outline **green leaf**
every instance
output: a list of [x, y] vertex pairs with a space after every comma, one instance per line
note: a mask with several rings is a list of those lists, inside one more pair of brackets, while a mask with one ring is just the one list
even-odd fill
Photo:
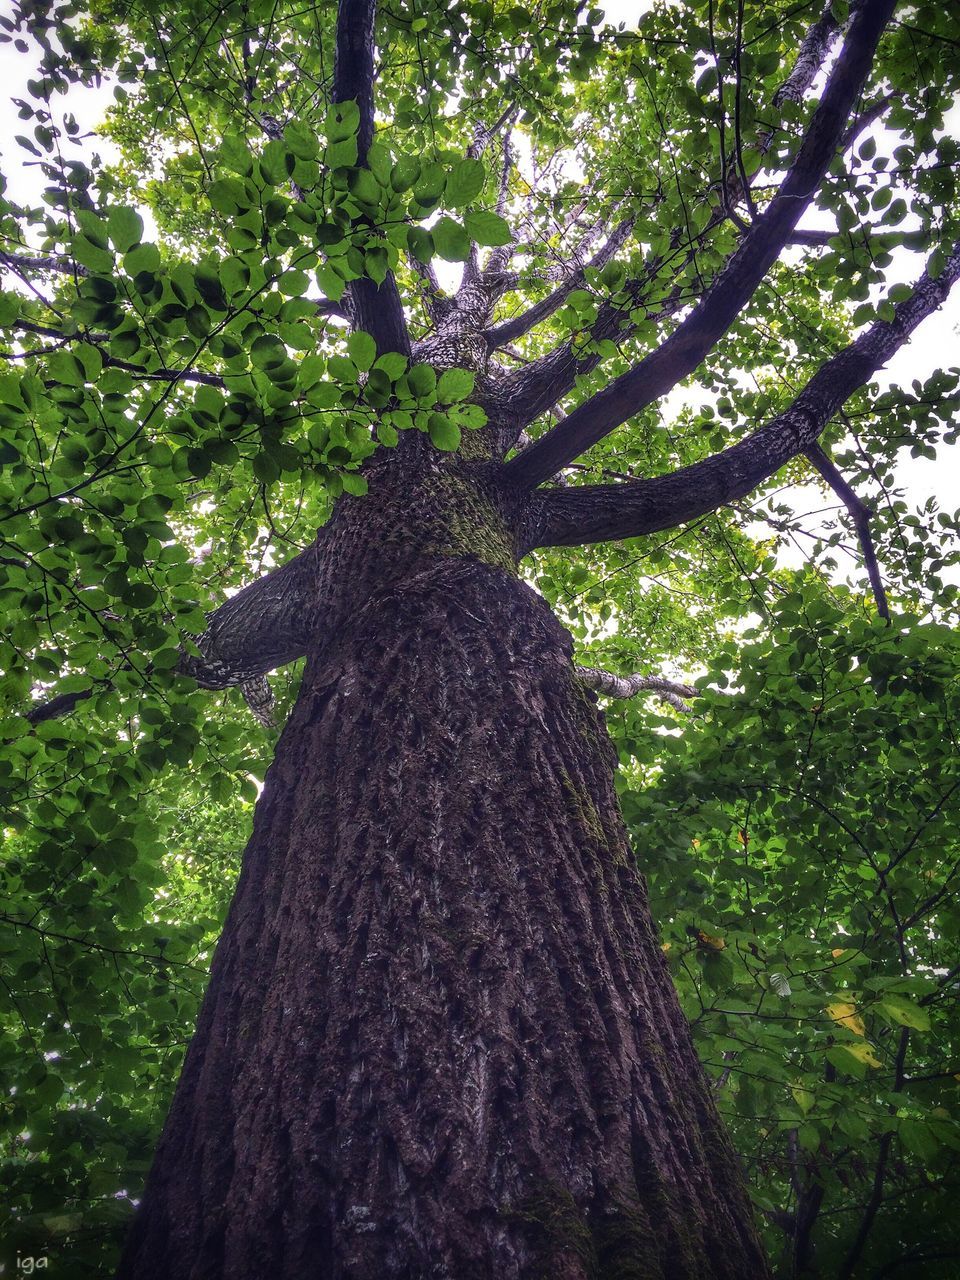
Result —
[[407, 232], [407, 242], [410, 253], [419, 261], [423, 263], [429, 263], [434, 255], [434, 242], [430, 232], [421, 227], [415, 226], [409, 228]]
[[375, 363], [375, 367], [384, 371], [393, 383], [406, 371], [408, 362], [405, 356], [395, 352], [387, 352], [379, 357]]
[[235, 215], [243, 212], [250, 207], [251, 202], [244, 183], [236, 178], [226, 178], [213, 181], [207, 189], [207, 196], [213, 208], [219, 212], [228, 215]]
[[935, 1135], [929, 1125], [920, 1120], [904, 1117], [899, 1120], [897, 1126], [897, 1134], [906, 1149], [926, 1162], [931, 1160], [938, 1154], [939, 1144]]
[[886, 997], [880, 1002], [880, 1006], [889, 1017], [899, 1025], [908, 1027], [921, 1031], [928, 1031], [930, 1027], [930, 1018], [927, 1010], [901, 997]]
[[347, 337], [347, 347], [350, 357], [357, 369], [364, 371], [369, 370], [372, 366], [376, 357], [376, 342], [370, 334], [362, 331], [355, 331]]
[[280, 466], [276, 459], [270, 454], [260, 453], [253, 460], [252, 466], [254, 475], [260, 482], [268, 486], [276, 482], [280, 476]]
[[477, 210], [467, 213], [464, 220], [467, 233], [471, 239], [480, 245], [495, 247], [509, 244], [512, 238], [511, 230], [505, 220], [494, 212], [483, 210]]
[[358, 200], [369, 205], [377, 205], [381, 197], [381, 187], [374, 175], [368, 168], [358, 168], [351, 172], [349, 181], [351, 191]]
[[414, 186], [420, 176], [421, 168], [419, 160], [415, 156], [409, 155], [399, 157], [393, 166], [390, 175], [390, 183], [393, 190], [399, 194]]
[[360, 111], [357, 102], [352, 99], [334, 104], [327, 109], [325, 120], [325, 133], [329, 140], [336, 141], [355, 136], [359, 127], [360, 119]]
[[483, 163], [477, 159], [467, 158], [456, 164], [446, 179], [445, 198], [450, 206], [459, 207], [467, 204], [476, 198], [484, 188], [485, 174]]
[[119, 252], [125, 253], [141, 242], [143, 231], [143, 220], [134, 209], [122, 207], [115, 207], [110, 210], [107, 220], [108, 231], [111, 242]]
[[407, 382], [413, 394], [419, 399], [433, 398], [436, 390], [437, 381], [435, 372], [431, 366], [424, 363], [417, 363], [410, 368], [406, 376]]
[[437, 399], [439, 403], [450, 404], [464, 400], [472, 392], [475, 380], [474, 372], [463, 369], [448, 369], [442, 373], [437, 385]]
[[78, 235], [74, 237], [72, 250], [75, 260], [92, 271], [97, 272], [112, 273], [114, 266], [114, 259], [109, 250], [101, 248], [94, 244], [84, 235]]
[[470, 239], [462, 226], [447, 216], [443, 216], [430, 228], [436, 252], [439, 256], [449, 261], [461, 262], [468, 260], [470, 253]]
[[454, 451], [460, 447], [461, 435], [459, 427], [443, 414], [434, 413], [429, 416], [428, 429], [431, 441], [438, 449], [446, 451]]
[[273, 334], [264, 334], [254, 340], [250, 349], [251, 362], [259, 369], [265, 369], [282, 364], [287, 358], [286, 346]]
[[806, 1151], [814, 1153], [819, 1150], [821, 1143], [821, 1137], [819, 1129], [815, 1124], [807, 1122], [799, 1126], [797, 1133], [799, 1144]]

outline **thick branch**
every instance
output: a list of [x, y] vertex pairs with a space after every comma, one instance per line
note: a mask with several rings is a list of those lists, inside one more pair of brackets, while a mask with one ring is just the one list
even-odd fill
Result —
[[25, 717], [30, 723], [35, 725], [50, 720], [63, 717], [71, 712], [77, 704], [88, 699], [98, 692], [110, 685], [110, 681], [101, 681], [91, 688], [83, 691], [60, 694], [46, 701], [37, 703], [26, 713]]
[[[588, 373], [598, 365], [601, 357], [596, 354], [582, 356], [568, 340], [535, 362], [521, 375], [513, 375], [507, 395], [523, 405], [523, 424], [531, 422], [556, 403], [572, 389], [578, 376]], [[839, 29], [828, 11], [811, 28], [802, 44], [791, 72], [778, 91], [776, 100], [799, 99], [806, 92], [829, 53]], [[648, 259], [641, 276], [628, 281], [624, 289], [626, 305], [603, 304], [591, 331], [592, 340], [621, 339], [635, 328], [630, 318], [631, 309], [642, 305], [647, 285], [659, 275], [664, 263], [663, 258], [658, 256]], [[720, 206], [711, 210], [701, 231], [684, 245], [685, 228], [677, 227], [671, 239], [670, 257], [680, 256], [675, 272], [682, 271], [711, 232], [729, 216], [729, 209], [742, 196], [734, 188], [740, 184], [732, 167], [728, 174], [728, 188], [721, 193]], [[662, 320], [692, 300], [675, 287], [666, 302], [658, 301], [655, 319]], [[777, 131], [770, 126], [762, 131], [754, 148], [762, 158], [769, 151]], [[863, 126], [859, 116], [845, 133], [841, 149], [845, 149]], [[708, 204], [716, 188], [710, 187], [702, 201]], [[887, 104], [885, 99], [876, 114]], [[832, 23], [833, 35], [828, 38]]]
[[304, 655], [311, 626], [310, 608], [317, 553], [316, 543], [299, 555], [240, 591], [209, 616], [207, 630], [195, 641], [201, 656], [183, 654], [178, 669], [184, 674], [191, 675], [203, 688], [220, 689], [253, 682], [263, 675]]
[[896, 0], [866, 0], [856, 16], [797, 157], [775, 197], [747, 233], [701, 302], [657, 350], [579, 407], [528, 450], [505, 465], [516, 486], [533, 487], [571, 461], [634, 414], [663, 395], [696, 368], [741, 312], [784, 246], [820, 184], [837, 149], [850, 111], [869, 73], [876, 47]]
[[823, 365], [787, 409], [743, 441], [696, 464], [659, 477], [614, 485], [586, 486], [544, 492], [540, 499], [538, 519], [526, 546], [572, 545], [631, 537], [672, 528], [743, 497], [792, 458], [815, 445], [823, 429], [848, 398], [863, 385], [892, 357], [920, 322], [939, 307], [960, 275], [960, 249], [958, 245], [935, 280], [926, 272], [916, 284], [912, 296], [895, 307], [893, 320], [875, 322], [866, 332]]
[[[358, 164], [364, 165], [374, 134], [374, 68], [376, 0], [341, 0], [338, 7], [333, 102], [356, 101], [360, 112], [358, 135]], [[399, 293], [393, 273], [389, 271], [380, 285], [368, 277], [353, 281], [349, 287], [354, 323], [374, 338], [380, 354], [395, 350], [409, 356], [410, 342]]]
[[697, 690], [692, 686], [668, 680], [664, 677], [635, 674], [622, 676], [600, 669], [579, 666], [575, 668], [578, 678], [587, 686], [610, 697], [631, 698], [642, 692], [653, 693], [660, 700], [687, 714], [691, 714], [691, 708], [685, 700], [697, 696]]
[[863, 502], [843, 477], [835, 465], [818, 443], [805, 450], [806, 456], [822, 477], [831, 487], [844, 504], [857, 532], [879, 615], [889, 620], [890, 616], [888, 604], [870, 529], [871, 508]]
[[836, 236], [839, 232], [828, 230], [811, 230], [797, 229], [792, 232], [787, 240], [787, 244], [793, 246], [801, 246], [822, 247], [827, 245], [831, 239]]
[[495, 122], [489, 126], [478, 124], [475, 129], [473, 141], [467, 150], [467, 157], [480, 159], [489, 146], [500, 134], [504, 129], [509, 135], [509, 129], [520, 110], [515, 102], [510, 102]]

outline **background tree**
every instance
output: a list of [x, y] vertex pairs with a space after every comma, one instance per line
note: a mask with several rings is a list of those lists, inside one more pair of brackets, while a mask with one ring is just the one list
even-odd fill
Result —
[[[126, 1274], [417, 1274], [436, 1263], [459, 1275], [762, 1275], [764, 1265], [717, 1107], [730, 1121], [774, 1262], [784, 1275], [953, 1275], [957, 1247], [944, 1207], [955, 1190], [957, 683], [955, 518], [904, 502], [892, 466], [903, 447], [928, 457], [953, 439], [957, 372], [882, 391], [879, 371], [944, 300], [958, 273], [955, 143], [943, 123], [957, 81], [956, 30], [935, 7], [666, 5], [619, 32], [582, 7], [304, 5], [275, 1], [209, 5], [17, 5], [4, 37], [39, 59], [19, 140], [47, 182], [41, 209], [9, 192], [3, 207], [1, 587], [12, 624], [4, 644], [3, 1061], [14, 1083], [5, 1101], [8, 1248], [107, 1274], [151, 1158], [220, 931], [257, 782], [275, 754], [203, 1012], [126, 1262]], [[120, 158], [104, 167], [79, 148], [70, 104], [103, 75], [117, 83], [108, 128]], [[621, 802], [663, 939], [654, 934], [613, 796], [608, 750], [589, 689], [608, 699]], [[796, 483], [815, 480], [836, 504], [827, 521], [805, 528]], [[516, 576], [516, 564], [574, 635], [577, 666], [550, 611]], [[842, 583], [836, 558], [852, 550], [867, 582]], [[785, 568], [783, 543], [807, 537], [809, 562]]]

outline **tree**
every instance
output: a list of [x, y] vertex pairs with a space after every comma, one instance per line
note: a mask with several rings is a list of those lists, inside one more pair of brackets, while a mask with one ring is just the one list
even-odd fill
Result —
[[[925, 6], [895, 18], [892, 0], [828, 7], [663, 6], [628, 33], [575, 5], [302, 6], [295, 2], [165, 5], [19, 5], [4, 31], [42, 54], [22, 140], [48, 181], [43, 211], [8, 198], [3, 210], [7, 374], [0, 375], [4, 597], [18, 615], [6, 647], [9, 749], [0, 763], [14, 830], [4, 912], [12, 1012], [4, 1052], [25, 1065], [10, 1111], [17, 1229], [94, 1240], [141, 1178], [158, 1118], [138, 1091], [168, 1085], [226, 899], [218, 854], [244, 819], [231, 798], [276, 743], [197, 1024], [120, 1267], [121, 1276], [764, 1276], [768, 1269], [742, 1171], [716, 1105], [735, 1100], [734, 1127], [783, 1273], [848, 1274], [951, 1262], [956, 1246], [933, 1220], [960, 1137], [941, 1096], [951, 1080], [956, 777], [956, 590], [941, 579], [957, 524], [931, 509], [909, 526], [900, 502], [874, 514], [859, 491], [887, 492], [898, 447], [931, 453], [956, 406], [957, 375], [939, 372], [909, 393], [879, 391], [875, 379], [960, 276], [954, 142], [942, 126], [959, 68], [946, 14]], [[815, 475], [839, 498], [845, 520], [821, 536], [812, 570], [785, 569], [748, 522], [781, 481]], [[118, 81], [109, 127], [120, 157], [109, 167], [69, 156], [78, 127], [56, 98], [109, 73]], [[860, 541], [870, 594], [818, 575], [849, 528]], [[621, 778], [596, 700], [659, 693], [668, 709], [612, 711]], [[692, 376], [702, 393], [665, 429], [656, 404]], [[666, 576], [667, 589], [621, 580], [637, 555]], [[257, 723], [230, 697], [211, 712], [211, 691], [239, 688]], [[765, 512], [781, 532], [797, 525], [789, 507]], [[669, 657], [705, 674], [680, 681]], [[887, 282], [915, 259], [911, 285]], [[830, 229], [798, 225], [814, 209]]]

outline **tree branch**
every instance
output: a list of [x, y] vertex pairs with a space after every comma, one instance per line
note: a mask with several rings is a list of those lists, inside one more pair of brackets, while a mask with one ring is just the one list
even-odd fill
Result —
[[805, 455], [818, 472], [840, 498], [847, 510], [858, 536], [879, 615], [888, 621], [891, 616], [870, 530], [870, 519], [873, 514], [872, 509], [860, 499], [819, 444], [815, 444], [805, 450]]
[[509, 134], [509, 129], [520, 109], [515, 102], [510, 102], [495, 122], [491, 126], [486, 126], [481, 123], [476, 126], [474, 133], [474, 138], [466, 153], [468, 158], [481, 158], [491, 142], [495, 140], [505, 128]]
[[34, 725], [65, 716], [71, 712], [77, 704], [88, 699], [101, 690], [111, 687], [112, 682], [108, 680], [95, 682], [93, 687], [87, 690], [62, 694], [46, 701], [34, 704], [25, 714], [25, 718]]
[[865, 0], [856, 15], [799, 152], [777, 193], [748, 231], [700, 303], [659, 348], [583, 404], [533, 446], [504, 466], [516, 486], [530, 489], [574, 459], [637, 412], [663, 395], [696, 368], [735, 320], [773, 264], [819, 186], [839, 144], [848, 116], [870, 71], [877, 43], [895, 6], [895, 0]]
[[698, 691], [692, 686], [668, 680], [664, 677], [635, 674], [620, 676], [605, 670], [576, 665], [575, 672], [585, 686], [611, 697], [622, 698], [631, 698], [642, 692], [653, 693], [663, 702], [686, 714], [691, 714], [691, 708], [685, 700], [697, 696]]
[[431, 322], [440, 323], [454, 307], [454, 300], [444, 293], [432, 263], [424, 263], [410, 254], [408, 260], [411, 269], [417, 277], [420, 285], [419, 293]]
[[821, 16], [807, 31], [790, 74], [774, 95], [773, 104], [778, 108], [786, 101], [799, 102], [810, 87], [827, 58], [839, 31], [839, 26], [832, 12], [832, 7], [828, 4]]
[[[358, 135], [358, 165], [364, 165], [374, 134], [374, 67], [376, 0], [340, 0], [337, 18], [333, 102], [356, 101], [360, 112]], [[389, 271], [381, 285], [366, 277], [350, 282], [349, 291], [355, 325], [374, 337], [379, 355], [394, 350], [410, 356], [410, 341], [399, 293], [393, 273]]]
[[[534, 362], [522, 375], [511, 375], [507, 397], [523, 405], [523, 424], [529, 423], [555, 404], [572, 389], [578, 376], [588, 373], [598, 365], [601, 357], [596, 354], [583, 356], [567, 341]], [[826, 39], [833, 17], [828, 14], [817, 21], [807, 34], [791, 72], [778, 91], [778, 101], [788, 98], [799, 100], [809, 87], [829, 53], [839, 29], [834, 22], [833, 38]], [[653, 257], [647, 261], [642, 275], [627, 282], [623, 292], [628, 301], [625, 306], [604, 303], [590, 332], [594, 340], [621, 338], [632, 332], [635, 326], [630, 319], [630, 310], [642, 305], [646, 286], [655, 279], [664, 265], [664, 257]], [[680, 257], [677, 273], [685, 268], [709, 234], [728, 217], [730, 207], [739, 197], [735, 189], [734, 174], [731, 170], [728, 188], [721, 192], [720, 205], [709, 214], [702, 230], [684, 246], [685, 228], [677, 227], [672, 235], [670, 253]], [[665, 302], [658, 300], [655, 319], [661, 320], [692, 300], [676, 287]], [[762, 132], [755, 148], [762, 158], [770, 150], [777, 130], [771, 125]], [[842, 149], [846, 148], [862, 125], [859, 116], [844, 136]], [[493, 254], [511, 254], [512, 250], [496, 249]], [[705, 198], [705, 204], [717, 187], [711, 187]], [[586, 201], [576, 209], [576, 217], [586, 206]], [[880, 114], [886, 103], [884, 99], [875, 114]]]
[[57, 255], [37, 256], [14, 254], [0, 249], [0, 266], [9, 268], [19, 273], [33, 270], [47, 271], [74, 276], [86, 277], [89, 273], [85, 267], [69, 258]]
[[[839, 1280], [849, 1280], [854, 1271], [883, 1200], [883, 1190], [890, 1148], [894, 1134], [887, 1131], [880, 1139], [877, 1163], [875, 1167], [872, 1192], [867, 1204], [856, 1236], [838, 1272]], [[905, 1061], [910, 1035], [909, 1027], [903, 1027], [900, 1032], [898, 1049], [895, 1064], [894, 1092], [902, 1091]]]
[[195, 641], [200, 656], [183, 653], [177, 670], [193, 677], [202, 688], [219, 689], [253, 682], [263, 675], [304, 655], [311, 632], [311, 611], [309, 605], [316, 568], [319, 539], [302, 553], [243, 589], [210, 614], [206, 631]]
[[567, 274], [564, 280], [549, 295], [520, 315], [496, 324], [486, 331], [486, 338], [491, 351], [514, 341], [554, 313], [574, 290], [585, 283], [587, 269], [598, 270], [611, 261], [627, 239], [633, 227], [633, 219], [627, 219], [617, 225], [607, 240], [590, 260], [584, 265], [575, 265]]
[[926, 271], [914, 287], [913, 295], [895, 307], [892, 321], [877, 321], [857, 339], [823, 365], [787, 409], [739, 443], [700, 462], [659, 477], [610, 485], [574, 487], [542, 493], [526, 545], [529, 551], [538, 546], [571, 545], [631, 537], [672, 528], [743, 497], [792, 458], [814, 446], [827, 423], [849, 397], [864, 384], [892, 357], [920, 322], [939, 307], [960, 275], [960, 244], [935, 279]]
[[821, 247], [826, 246], [839, 232], [830, 230], [812, 230], [796, 229], [791, 233], [786, 242], [789, 246], [802, 246]]

